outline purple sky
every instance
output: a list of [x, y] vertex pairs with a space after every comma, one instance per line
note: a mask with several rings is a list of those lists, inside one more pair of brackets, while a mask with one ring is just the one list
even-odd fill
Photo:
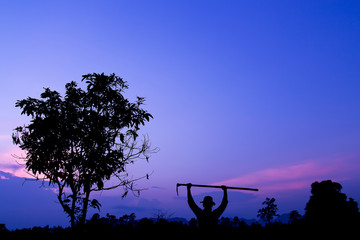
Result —
[[[360, 1], [128, 1], [105, 1], [4, 1], [0, 3], [0, 77], [2, 85], [0, 95], [1, 116], [0, 121], [0, 223], [6, 223], [9, 228], [28, 227], [35, 225], [67, 225], [67, 220], [50, 188], [39, 188], [40, 183], [26, 182], [20, 177], [28, 176], [10, 154], [22, 154], [11, 142], [12, 129], [29, 121], [14, 107], [16, 100], [30, 96], [38, 98], [44, 86], [63, 92], [65, 84], [71, 80], [80, 81], [82, 74], [95, 72], [116, 73], [129, 83], [128, 97], [143, 96], [147, 99], [146, 108], [155, 117], [142, 131], [149, 134], [153, 146], [161, 149], [146, 163], [140, 161], [128, 168], [132, 176], [137, 177], [154, 171], [149, 181], [139, 181], [139, 187], [149, 188], [138, 198], [130, 197], [121, 200], [122, 189], [102, 193], [99, 199], [103, 205], [101, 215], [108, 213], [118, 216], [135, 211], [137, 217], [150, 217], [160, 209], [174, 216], [190, 218], [194, 216], [187, 205], [185, 187], [181, 188], [179, 198], [175, 191], [176, 183], [219, 184], [244, 187], [258, 187], [259, 193], [233, 191], [229, 193], [229, 205], [223, 216], [254, 218], [266, 197], [275, 197], [281, 214], [297, 209], [301, 214], [310, 195], [311, 182], [331, 179], [343, 184], [343, 192], [359, 202], [360, 164], [360, 96]], [[221, 190], [194, 189], [195, 201], [200, 202], [205, 194], [213, 195], [216, 203], [221, 202]]]

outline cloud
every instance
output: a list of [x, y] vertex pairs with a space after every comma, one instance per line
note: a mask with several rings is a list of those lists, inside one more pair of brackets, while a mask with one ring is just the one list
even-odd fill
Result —
[[163, 190], [167, 190], [167, 188], [158, 186], [152, 186], [151, 189], [156, 189]]
[[[6, 176], [0, 175], [0, 178], [1, 180], [9, 180], [10, 178], [5, 176]], [[1, 173], [0, 173], [1, 174]]]
[[[266, 194], [270, 192], [277, 192], [302, 189], [309, 188], [312, 182], [326, 179], [341, 180], [345, 180], [349, 177], [349, 173], [360, 170], [360, 164], [354, 164], [354, 157], [349, 155], [350, 156], [345, 156], [336, 158], [320, 159], [313, 159], [288, 165], [284, 165], [273, 168], [264, 169], [237, 177], [228, 179], [214, 184], [219, 185], [254, 187], [260, 188], [260, 191], [256, 194]], [[246, 192], [250, 194], [254, 192]]]
[[31, 177], [27, 172], [24, 167], [24, 166], [14, 163], [13, 164], [5, 163], [1, 163], [1, 160], [0, 162], [0, 171], [6, 172], [9, 173], [14, 176], [18, 177], [27, 178]]
[[20, 158], [25, 156], [24, 151], [20, 150], [16, 148], [11, 148], [6, 151], [2, 152], [0, 152], [0, 171], [6, 172], [11, 174], [14, 176], [25, 178], [29, 178], [30, 176], [25, 169], [24, 163]]

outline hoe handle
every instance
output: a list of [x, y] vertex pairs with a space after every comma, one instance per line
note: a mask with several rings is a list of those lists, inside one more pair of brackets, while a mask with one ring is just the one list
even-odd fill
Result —
[[[228, 189], [240, 190], [255, 191], [259, 191], [258, 189], [252, 188], [235, 187], [232, 187], [224, 186]], [[223, 186], [209, 185], [203, 185], [195, 184], [191, 184], [192, 187], [198, 187], [215, 188], [223, 188]], [[178, 187], [181, 186], [186, 186], [189, 184], [177, 183], [176, 187], [177, 195], [178, 193]]]

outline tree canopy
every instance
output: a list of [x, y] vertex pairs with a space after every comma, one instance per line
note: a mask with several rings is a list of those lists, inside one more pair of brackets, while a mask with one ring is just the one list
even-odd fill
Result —
[[342, 193], [342, 185], [336, 182], [329, 180], [324, 181], [312, 183], [311, 187], [311, 191], [312, 195], [306, 205], [305, 212], [305, 219], [308, 223], [313, 224], [327, 226], [337, 226], [353, 224], [358, 224], [360, 219], [358, 205], [352, 198], [347, 199], [346, 194]]
[[[16, 102], [16, 106], [22, 109], [21, 113], [31, 117], [30, 124], [15, 128], [13, 135], [13, 142], [26, 152], [25, 163], [26, 168], [35, 178], [48, 181], [50, 185], [57, 186], [58, 200], [66, 214], [70, 217], [72, 227], [77, 223], [84, 224], [88, 206], [100, 208], [100, 204], [96, 199], [90, 200], [90, 193], [94, 191], [107, 190], [122, 186], [124, 186], [124, 197], [129, 190], [134, 190], [134, 179], [130, 178], [126, 170], [126, 165], [134, 163], [134, 159], [141, 158], [148, 160], [152, 152], [148, 138], [145, 136], [138, 142], [140, 127], [154, 117], [141, 107], [146, 99], [138, 96], [136, 102], [131, 102], [123, 96], [124, 91], [129, 88], [127, 82], [114, 74], [109, 75], [93, 73], [81, 76], [86, 85], [86, 89], [79, 88], [76, 82], [72, 81], [66, 84], [64, 98], [56, 91], [45, 88], [39, 99], [29, 97]], [[106, 186], [105, 182], [111, 179], [118, 180], [114, 185]]]
[[277, 213], [278, 209], [277, 205], [275, 202], [275, 198], [266, 198], [266, 199], [262, 204], [266, 206], [262, 208], [258, 211], [258, 215], [257, 216], [261, 218], [266, 224], [270, 224], [272, 219], [276, 216], [280, 216]]

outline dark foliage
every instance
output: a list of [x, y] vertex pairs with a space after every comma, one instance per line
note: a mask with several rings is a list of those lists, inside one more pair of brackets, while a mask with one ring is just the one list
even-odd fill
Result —
[[343, 193], [341, 193], [342, 186], [338, 183], [329, 180], [320, 182], [314, 182], [311, 186], [311, 191], [312, 195], [306, 205], [305, 212], [305, 217], [306, 223], [316, 228], [330, 228], [334, 229], [339, 228], [351, 228], [355, 226], [359, 226], [360, 220], [358, 205], [351, 197], [347, 201], [347, 196]]
[[265, 205], [265, 207], [259, 210], [257, 216], [261, 219], [267, 224], [271, 224], [271, 220], [276, 216], [280, 216], [277, 214], [278, 208], [276, 203], [275, 205], [275, 199], [273, 198], [266, 198], [266, 200], [261, 204]]
[[[16, 102], [16, 107], [22, 108], [22, 113], [32, 118], [30, 124], [17, 127], [13, 134], [13, 142], [26, 152], [25, 167], [36, 179], [41, 179], [56, 187], [58, 194], [58, 200], [64, 211], [70, 218], [71, 225], [84, 224], [88, 206], [99, 209], [102, 205], [95, 199], [90, 199], [90, 193], [96, 191], [109, 190], [120, 186], [124, 187], [124, 197], [129, 190], [140, 191], [133, 186], [136, 179], [130, 179], [126, 171], [126, 165], [134, 163], [134, 159], [141, 158], [148, 160], [151, 152], [148, 139], [144, 136], [142, 142], [138, 143], [138, 132], [141, 126], [151, 119], [152, 115], [140, 107], [144, 104], [144, 98], [138, 96], [136, 102], [131, 102], [122, 95], [128, 87], [127, 83], [114, 74], [108, 75], [95, 73], [83, 75], [82, 81], [87, 85], [85, 90], [77, 86], [75, 81], [66, 84], [66, 90], [64, 98], [56, 91], [45, 88], [39, 99], [29, 97]], [[105, 185], [109, 179], [118, 181], [113, 185]]]

